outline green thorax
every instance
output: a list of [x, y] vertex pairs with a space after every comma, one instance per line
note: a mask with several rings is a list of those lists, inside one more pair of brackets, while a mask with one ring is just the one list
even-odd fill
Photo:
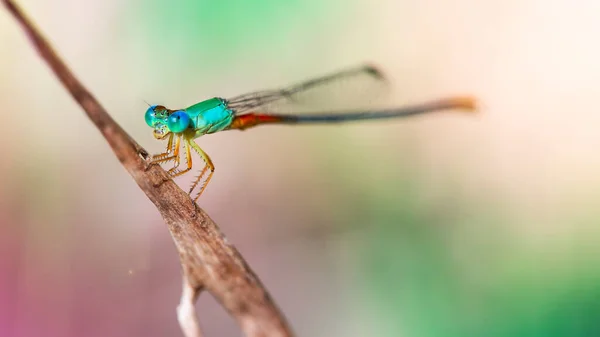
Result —
[[228, 109], [226, 101], [220, 98], [213, 98], [200, 102], [185, 109], [185, 111], [191, 120], [190, 127], [196, 130], [196, 137], [206, 134], [214, 133], [226, 129], [232, 122], [233, 118], [233, 114], [232, 110]]

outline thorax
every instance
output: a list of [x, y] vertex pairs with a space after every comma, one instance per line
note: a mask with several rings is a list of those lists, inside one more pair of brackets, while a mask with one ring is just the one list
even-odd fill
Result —
[[222, 99], [218, 98], [212, 98], [193, 105], [185, 109], [191, 120], [191, 126], [196, 132], [196, 137], [206, 134], [214, 133], [226, 129], [231, 123], [233, 119], [233, 114], [232, 110], [228, 109], [226, 102]]

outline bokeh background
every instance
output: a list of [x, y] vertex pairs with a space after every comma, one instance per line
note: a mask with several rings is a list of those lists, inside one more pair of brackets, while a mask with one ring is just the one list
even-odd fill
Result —
[[[151, 152], [159, 152], [165, 144], [155, 141], [143, 119], [147, 101], [180, 108], [215, 95], [226, 97], [289, 83], [368, 61], [381, 66], [391, 80], [390, 104], [399, 105], [459, 93], [475, 93], [482, 102], [480, 115], [444, 113], [397, 121], [295, 128], [274, 125], [245, 132], [225, 132], [198, 140], [218, 168], [200, 203], [244, 255], [270, 291], [299, 336], [396, 336], [419, 337], [485, 336], [600, 336], [600, 173], [600, 114], [596, 105], [600, 94], [599, 1], [586, 0], [421, 1], [314, 0], [124, 1], [24, 0], [19, 2], [83, 80], [124, 128]], [[2, 8], [0, 22], [0, 336], [180, 336], [175, 314], [181, 284], [178, 257], [160, 216], [111, 153], [101, 136], [41, 61], [11, 17]], [[206, 336], [237, 336], [241, 333], [233, 320], [205, 292], [197, 305]], [[187, 188], [190, 177], [179, 182]]]

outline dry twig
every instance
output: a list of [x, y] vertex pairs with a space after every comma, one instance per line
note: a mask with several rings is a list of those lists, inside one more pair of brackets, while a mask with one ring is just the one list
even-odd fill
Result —
[[292, 332], [284, 318], [259, 280], [236, 249], [229, 244], [215, 223], [169, 177], [165, 171], [157, 165], [150, 165], [147, 161], [147, 152], [134, 141], [112, 118], [88, 90], [81, 84], [25, 15], [11, 0], [2, 0], [7, 8], [22, 26], [37, 51], [54, 72], [64, 86], [83, 109], [105, 138], [121, 163], [160, 212], [167, 225], [179, 253], [184, 279], [181, 301], [177, 311], [181, 327], [187, 337], [201, 336], [194, 305], [199, 294], [203, 289], [208, 290], [238, 322], [247, 336], [291, 336]]

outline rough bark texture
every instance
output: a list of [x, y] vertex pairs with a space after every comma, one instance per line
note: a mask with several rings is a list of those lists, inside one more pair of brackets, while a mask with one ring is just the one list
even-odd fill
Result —
[[237, 250], [227, 240], [207, 214], [190, 199], [189, 195], [180, 189], [160, 166], [148, 164], [148, 153], [132, 139], [110, 116], [94, 97], [73, 74], [19, 8], [11, 0], [1, 0], [21, 25], [37, 51], [54, 72], [62, 84], [80, 105], [108, 142], [118, 159], [159, 211], [166, 223], [179, 253], [184, 278], [182, 298], [178, 310], [178, 317], [185, 336], [201, 336], [194, 308], [194, 304], [200, 292], [206, 288], [239, 323], [246, 336], [293, 336], [284, 317], [260, 281]]

